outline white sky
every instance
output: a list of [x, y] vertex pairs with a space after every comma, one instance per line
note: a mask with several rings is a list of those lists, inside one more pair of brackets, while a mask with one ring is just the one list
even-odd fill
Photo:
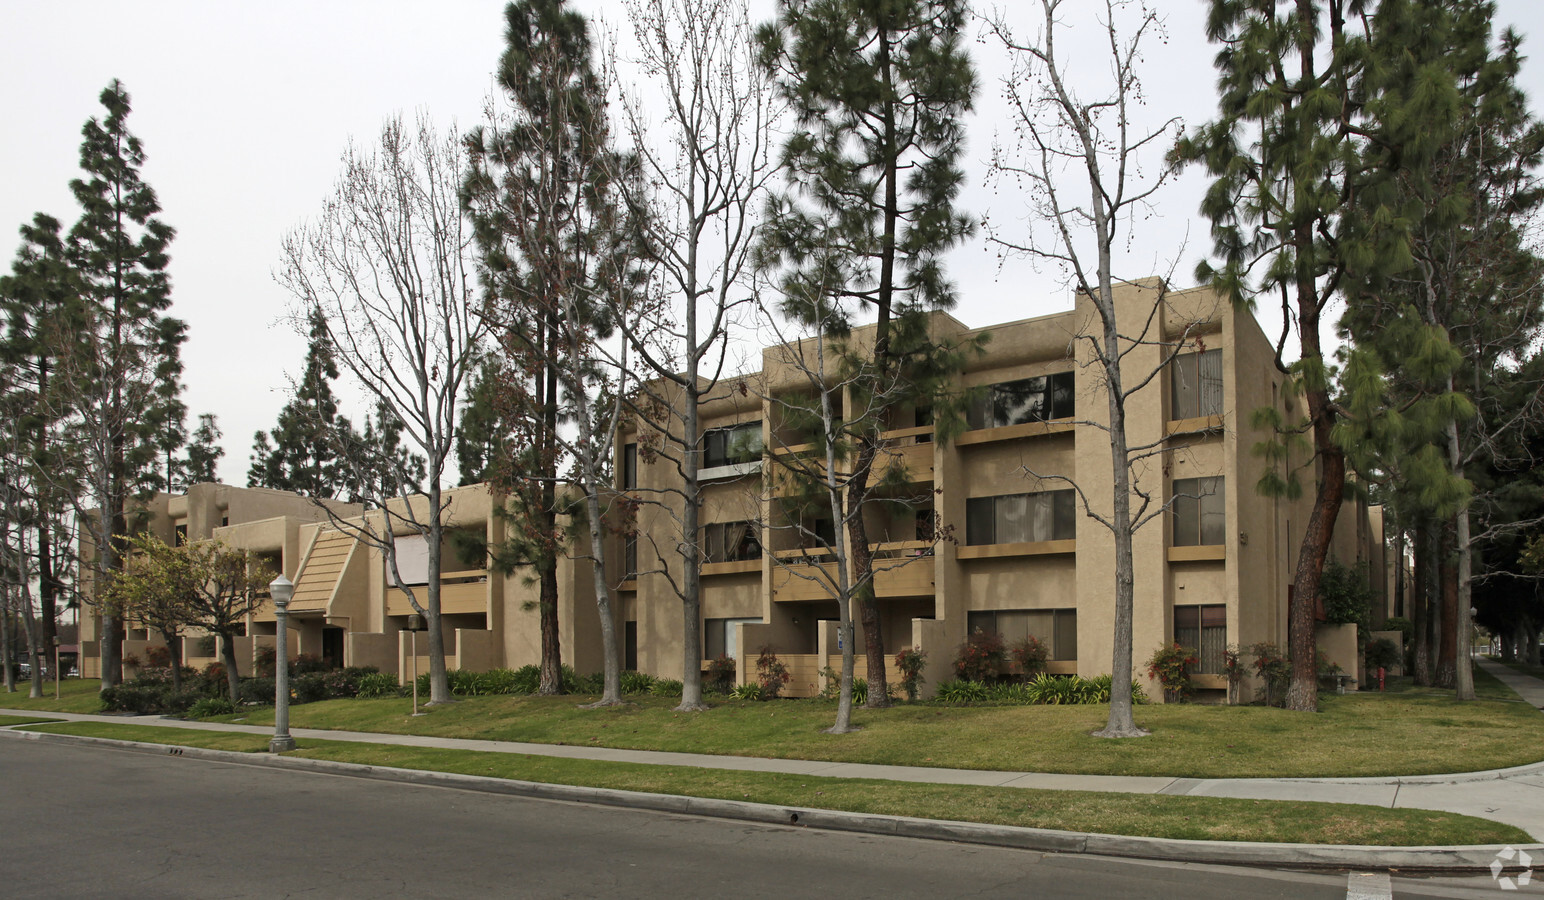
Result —
[[[225, 435], [220, 480], [244, 485], [253, 431], [271, 428], [304, 354], [304, 342], [284, 320], [290, 298], [272, 279], [284, 234], [319, 209], [338, 171], [338, 157], [351, 136], [368, 144], [386, 116], [426, 109], [439, 125], [477, 123], [503, 43], [502, 0], [461, 0], [432, 4], [399, 0], [272, 1], [263, 3], [157, 2], [0, 2], [0, 170], [8, 174], [0, 196], [0, 263], [8, 272], [18, 241], [14, 230], [42, 210], [70, 225], [79, 214], [67, 186], [77, 176], [81, 125], [102, 112], [97, 95], [116, 76], [133, 96], [129, 127], [146, 145], [145, 179], [158, 191], [164, 221], [179, 231], [172, 245], [173, 314], [188, 322], [190, 335], [183, 352], [190, 429], [199, 413], [214, 412]], [[1148, 43], [1145, 77], [1149, 115], [1200, 124], [1215, 113], [1213, 49], [1201, 32], [1206, 0], [1155, 0], [1167, 17], [1168, 41]], [[976, 327], [1065, 309], [1071, 296], [1056, 273], [1017, 263], [1002, 269], [980, 235], [951, 256], [948, 271], [959, 287], [958, 319]], [[1205, 223], [1195, 212], [1205, 178], [1193, 172], [1165, 190], [1116, 269], [1129, 278], [1174, 269], [1177, 285], [1189, 285], [1195, 262], [1209, 249]], [[1006, 126], [998, 81], [1007, 64], [992, 42], [971, 45], [982, 86], [970, 129], [964, 209], [1006, 223], [1023, 214], [1023, 197], [983, 183], [994, 132]], [[1534, 0], [1499, 0], [1498, 22], [1544, 41], [1544, 4]], [[1073, 0], [1073, 51], [1098, 51], [1088, 0]], [[575, 8], [626, 25], [619, 0], [575, 0]], [[1522, 78], [1531, 98], [1544, 97], [1544, 63], [1529, 62]], [[771, 0], [752, 0], [753, 22], [771, 17]]]

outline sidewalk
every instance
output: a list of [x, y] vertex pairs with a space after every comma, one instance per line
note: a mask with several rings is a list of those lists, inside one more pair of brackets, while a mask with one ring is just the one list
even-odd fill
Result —
[[[296, 738], [455, 749], [633, 763], [797, 774], [818, 777], [881, 779], [895, 781], [1025, 788], [1349, 803], [1455, 812], [1515, 825], [1544, 842], [1544, 762], [1509, 769], [1455, 774], [1374, 778], [1200, 779], [1165, 777], [1079, 775], [954, 769], [777, 759], [309, 729], [291, 729]], [[0, 712], [75, 721], [90, 721], [271, 735], [272, 727], [174, 720], [155, 716], [132, 717], [2, 710]], [[1501, 680], [1535, 707], [1544, 707], [1544, 682], [1482, 659], [1479, 666]]]

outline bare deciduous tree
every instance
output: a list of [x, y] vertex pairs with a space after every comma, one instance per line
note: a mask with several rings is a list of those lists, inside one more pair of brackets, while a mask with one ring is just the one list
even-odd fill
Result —
[[[440, 602], [443, 537], [450, 511], [443, 496], [448, 458], [454, 446], [458, 400], [486, 327], [477, 312], [470, 252], [473, 237], [462, 215], [459, 192], [465, 157], [460, 136], [452, 129], [442, 137], [424, 116], [410, 130], [398, 116], [383, 125], [377, 150], [350, 147], [343, 156], [343, 174], [318, 219], [287, 236], [280, 281], [302, 305], [296, 326], [306, 326], [308, 312], [317, 310], [338, 360], [379, 409], [395, 417], [428, 464], [424, 497], [412, 498], [412, 478], [397, 470], [397, 462], [352, 441], [350, 435], [337, 435], [340, 454], [355, 472], [366, 514], [358, 519], [344, 518], [319, 499], [335, 526], [383, 553], [394, 584], [429, 625], [431, 703], [450, 703]], [[422, 601], [403, 580], [397, 564], [396, 535], [419, 534], [427, 542], [428, 580]]]

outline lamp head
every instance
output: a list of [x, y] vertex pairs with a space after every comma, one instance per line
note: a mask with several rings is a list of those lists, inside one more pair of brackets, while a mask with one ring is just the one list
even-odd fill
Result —
[[287, 607], [294, 594], [294, 584], [281, 573], [269, 585], [271, 596], [276, 606], [281, 610]]

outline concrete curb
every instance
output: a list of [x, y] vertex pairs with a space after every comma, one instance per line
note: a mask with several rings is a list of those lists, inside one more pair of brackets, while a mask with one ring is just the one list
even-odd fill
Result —
[[[1487, 873], [1501, 846], [1393, 847], [1196, 841], [1084, 833], [779, 806], [758, 803], [541, 783], [477, 776], [81, 736], [0, 729], [0, 735], [47, 743], [76, 744], [117, 750], [472, 791], [781, 825], [987, 845], [1053, 853], [1078, 853], [1138, 859], [1315, 870], [1384, 869], [1428, 873]], [[1518, 846], [1534, 856], [1544, 856], [1544, 843]]]

